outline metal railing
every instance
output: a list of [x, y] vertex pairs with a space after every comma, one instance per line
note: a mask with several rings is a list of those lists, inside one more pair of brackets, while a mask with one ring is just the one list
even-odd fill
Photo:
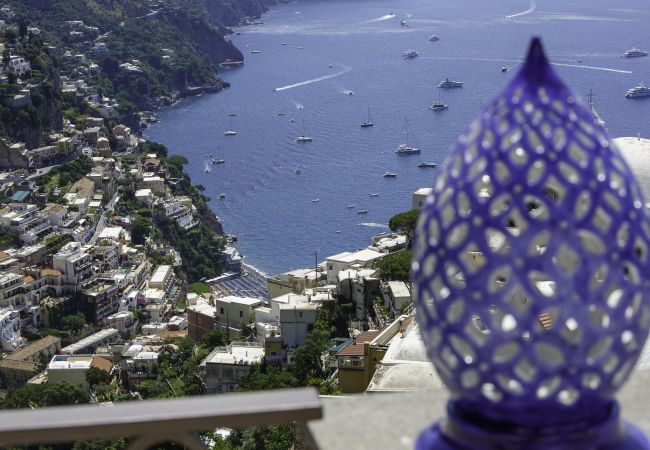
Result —
[[182, 398], [182, 399], [141, 401], [118, 403], [111, 406], [88, 405], [44, 408], [32, 410], [8, 410], [0, 413], [0, 446], [60, 443], [94, 439], [108, 439], [122, 437], [131, 440], [129, 450], [143, 450], [162, 442], [175, 442], [190, 450], [204, 450], [208, 448], [200, 438], [198, 432], [211, 431], [217, 428], [241, 428], [257, 426], [299, 423], [322, 418], [321, 402], [314, 388], [301, 388], [271, 391]]

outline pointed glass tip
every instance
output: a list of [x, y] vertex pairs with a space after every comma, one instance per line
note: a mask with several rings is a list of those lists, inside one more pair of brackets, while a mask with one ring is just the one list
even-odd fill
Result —
[[540, 37], [534, 36], [531, 41], [525, 62], [518, 76], [523, 78], [529, 83], [540, 84], [557, 81], [557, 77], [551, 67], [544, 51]]

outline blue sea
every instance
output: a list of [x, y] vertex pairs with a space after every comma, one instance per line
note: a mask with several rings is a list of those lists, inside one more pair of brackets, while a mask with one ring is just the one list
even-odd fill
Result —
[[[622, 58], [623, 52], [633, 47], [650, 50], [650, 7], [646, 0], [591, 1], [531, 0], [403, 0], [399, 2], [380, 0], [298, 2], [274, 6], [262, 19], [262, 25], [244, 27], [231, 39], [245, 55], [245, 66], [219, 74], [233, 85], [220, 93], [187, 99], [159, 113], [161, 121], [147, 129], [144, 137], [168, 145], [171, 154], [185, 155], [189, 161], [187, 169], [194, 183], [204, 185], [212, 207], [228, 232], [238, 236], [238, 247], [248, 263], [272, 274], [312, 265], [315, 258], [368, 246], [370, 236], [386, 230], [391, 215], [410, 209], [412, 192], [430, 184], [436, 170], [416, 167], [421, 160], [441, 163], [467, 125], [516, 73], [531, 36], [539, 34], [556, 69], [582, 98], [592, 89], [596, 106], [612, 136], [650, 136], [650, 99], [629, 100], [624, 97], [626, 90], [644, 81], [650, 84], [650, 58]], [[422, 155], [395, 156], [396, 145], [406, 142], [406, 122], [409, 142], [422, 148]], [[438, 81], [447, 78], [464, 82], [461, 89], [437, 90]], [[445, 112], [433, 112], [427, 108], [437, 98], [450, 106]], [[407, 49], [417, 50], [419, 57], [407, 60], [399, 57]], [[295, 143], [295, 138], [304, 133], [314, 139], [312, 143]], [[224, 165], [210, 166], [208, 154], [225, 160]], [[368, 108], [374, 127], [360, 129], [360, 123], [367, 119]], [[237, 136], [223, 136], [231, 121]], [[385, 171], [396, 172], [397, 178], [383, 178]], [[427, 39], [434, 34], [441, 38], [435, 43]], [[363, 216], [355, 212], [363, 208], [369, 212]]]

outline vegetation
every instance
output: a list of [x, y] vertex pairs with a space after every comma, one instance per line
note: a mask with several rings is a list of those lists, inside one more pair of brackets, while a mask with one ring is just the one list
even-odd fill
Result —
[[389, 227], [393, 232], [397, 232], [406, 235], [409, 249], [413, 240], [416, 225], [420, 210], [414, 209], [409, 211], [404, 212], [394, 215], [389, 221]]
[[212, 293], [212, 290], [209, 285], [203, 282], [194, 282], [188, 286], [188, 291], [194, 293], [201, 295], [202, 294], [208, 294]]
[[10, 231], [4, 229], [0, 229], [0, 250], [4, 250], [9, 248], [13, 248], [20, 247], [21, 243], [18, 232]]
[[379, 268], [380, 278], [386, 281], [402, 281], [410, 285], [411, 275], [412, 251], [408, 250], [405, 250], [388, 255], [379, 261], [378, 260], [377, 267]]
[[84, 404], [90, 401], [89, 393], [79, 385], [74, 385], [64, 382], [59, 383], [31, 384], [9, 390], [4, 400], [0, 401], [0, 409], [15, 409], [67, 405]]

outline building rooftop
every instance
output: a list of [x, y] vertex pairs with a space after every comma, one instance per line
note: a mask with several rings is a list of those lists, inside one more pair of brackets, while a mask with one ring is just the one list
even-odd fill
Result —
[[163, 283], [168, 275], [172, 268], [170, 265], [161, 265], [157, 267], [150, 280], [151, 283]]
[[261, 362], [264, 357], [264, 347], [260, 345], [245, 343], [235, 343], [225, 347], [218, 347], [209, 354], [201, 364], [204, 365], [207, 363], [218, 364], [249, 365], [254, 363]]
[[118, 226], [114, 227], [105, 227], [102, 231], [99, 236], [99, 239], [104, 239], [119, 240], [121, 233], [125, 230], [121, 227]]
[[337, 353], [336, 356], [364, 356], [364, 343], [367, 342], [369, 343], [376, 337], [380, 334], [380, 330], [368, 330], [358, 335]]
[[89, 369], [91, 366], [93, 355], [55, 355], [47, 366], [48, 370], [80, 369]]
[[375, 259], [382, 257], [386, 255], [371, 249], [363, 249], [353, 253], [345, 252], [337, 255], [331, 256], [326, 259], [329, 261], [334, 261], [346, 263], [365, 262], [369, 262]]
[[255, 306], [264, 302], [260, 298], [245, 297], [227, 296], [217, 299], [218, 302], [238, 304], [248, 306]]
[[111, 328], [106, 328], [96, 333], [86, 337], [75, 343], [69, 345], [61, 349], [61, 353], [69, 353], [67, 354], [75, 353], [80, 350], [93, 345], [100, 342], [104, 340], [118, 335], [118, 330]]

